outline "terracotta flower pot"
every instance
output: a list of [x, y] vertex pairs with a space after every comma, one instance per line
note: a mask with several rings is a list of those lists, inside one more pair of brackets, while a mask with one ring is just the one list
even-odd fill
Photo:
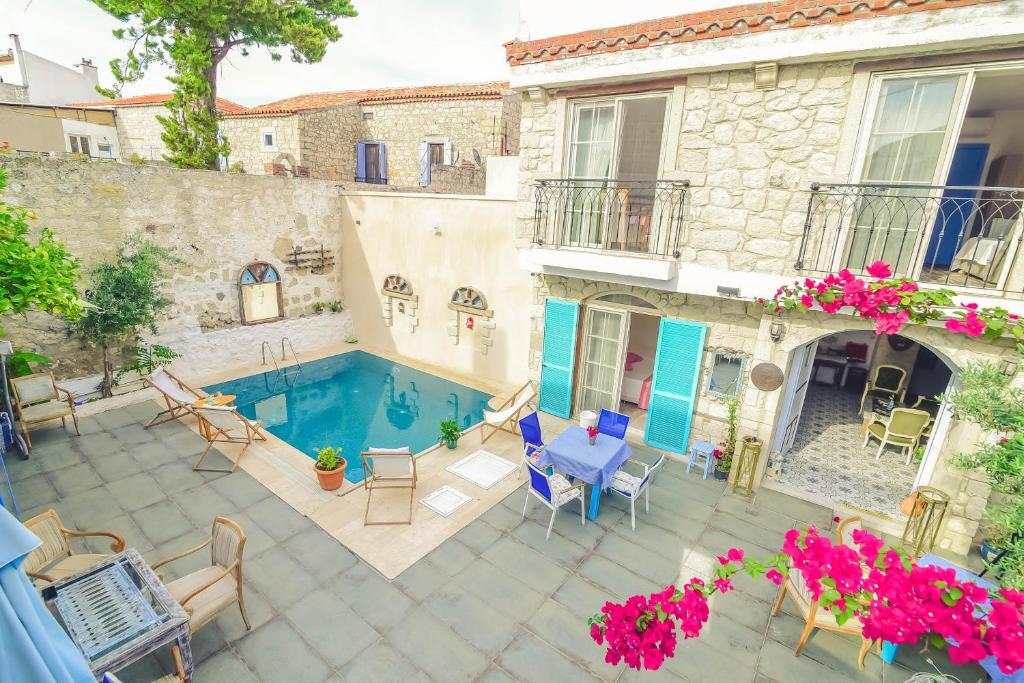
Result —
[[339, 466], [334, 470], [326, 471], [318, 469], [314, 462], [314, 470], [322, 490], [331, 491], [339, 489], [343, 483], [345, 470], [348, 462], [342, 458], [339, 461]]

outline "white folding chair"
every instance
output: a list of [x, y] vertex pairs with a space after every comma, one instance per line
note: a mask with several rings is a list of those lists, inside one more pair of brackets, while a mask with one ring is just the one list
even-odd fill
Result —
[[199, 393], [161, 367], [157, 369], [145, 378], [145, 384], [157, 389], [161, 394], [166, 404], [167, 408], [157, 414], [145, 427], [147, 429], [153, 426], [178, 419], [186, 415], [196, 414], [191, 405], [202, 398]]
[[[366, 509], [364, 515], [364, 525], [411, 524], [417, 479], [416, 460], [409, 447], [395, 449], [386, 449], [372, 448], [361, 454], [365, 474], [364, 487], [367, 491]], [[392, 521], [378, 521], [370, 522], [368, 518], [373, 492], [379, 489], [409, 489], [409, 514], [407, 519]]]
[[563, 475], [558, 473], [548, 474], [536, 466], [532, 461], [524, 458], [524, 463], [528, 468], [530, 476], [530, 481], [523, 510], [524, 519], [531, 496], [535, 497], [551, 510], [551, 516], [547, 530], [546, 538], [550, 538], [556, 514], [559, 508], [574, 500], [579, 500], [581, 512], [581, 525], [585, 525], [585, 499], [583, 483], [571, 484]]
[[632, 459], [626, 461], [643, 468], [643, 474], [639, 476], [634, 475], [622, 469], [616, 471], [613, 476], [610, 488], [612, 492], [629, 500], [630, 505], [631, 527], [635, 532], [635, 505], [636, 499], [643, 495], [645, 504], [645, 511], [649, 513], [649, 488], [655, 473], [663, 464], [666, 458], [662, 454], [655, 463], [651, 465]]
[[[256, 440], [267, 440], [260, 432], [261, 425], [259, 421], [250, 421], [230, 406], [201, 406], [193, 409], [200, 421], [200, 431], [209, 443], [193, 467], [193, 471], [235, 472], [246, 449]], [[218, 442], [227, 443], [245, 444], [230, 468], [203, 468], [203, 463], [213, 445]]]

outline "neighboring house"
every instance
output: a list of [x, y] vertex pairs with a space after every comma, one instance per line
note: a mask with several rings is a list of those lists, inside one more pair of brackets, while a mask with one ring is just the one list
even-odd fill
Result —
[[78, 100], [95, 99], [98, 82], [98, 69], [88, 60], [83, 58], [76, 66], [79, 70], [69, 68], [22, 49], [18, 35], [10, 34], [10, 48], [4, 53], [0, 53], [0, 101], [25, 103], [62, 105]]
[[0, 144], [5, 144], [9, 149], [21, 152], [72, 153], [107, 159], [119, 159], [120, 155], [114, 113], [111, 109], [95, 109], [76, 107], [0, 102]]
[[[167, 149], [161, 138], [164, 129], [156, 117], [168, 115], [169, 111], [164, 104], [173, 96], [168, 93], [162, 93], [96, 101], [75, 102], [74, 106], [93, 108], [112, 108], [116, 114], [117, 131], [123, 160], [140, 159], [148, 161], [162, 161]], [[222, 98], [217, 98], [218, 110], [223, 114], [237, 113], [246, 110], [243, 106]]]
[[448, 192], [483, 193], [486, 157], [517, 154], [519, 127], [519, 96], [509, 91], [507, 82], [331, 92], [300, 95], [225, 115], [221, 129], [231, 144], [230, 164], [238, 163], [249, 173], [307, 173], [311, 177], [398, 188]]
[[[971, 359], [990, 359], [1010, 371], [1017, 366], [1014, 347], [950, 334], [940, 327], [909, 326], [901, 337], [880, 337], [853, 316], [812, 313], [771, 316], [752, 300], [772, 296], [778, 285], [844, 268], [860, 272], [879, 258], [925, 283], [953, 287], [980, 302], [1022, 311], [1024, 256], [1020, 248], [1024, 210], [1024, 74], [1024, 0], [925, 0], [864, 3], [769, 3], [728, 8], [506, 45], [512, 87], [523, 95], [518, 236], [522, 268], [537, 275], [530, 368], [540, 383], [540, 409], [564, 417], [604, 408], [626, 411], [653, 447], [685, 454], [696, 439], [718, 444], [724, 437], [728, 402], [739, 401], [740, 436], [757, 436], [764, 447], [755, 473], [759, 484], [876, 513], [875, 525], [897, 533], [903, 528], [898, 502], [917, 485], [932, 485], [952, 496], [940, 546], [961, 553], [968, 549], [990, 492], [984, 481], [949, 464], [952, 455], [972, 447], [980, 435], [953, 419], [936, 395], [955, 385], [957, 370]], [[935, 415], [909, 464], [891, 448], [876, 459], [877, 441], [862, 449], [862, 423], [874, 420], [871, 401], [860, 407], [861, 390], [880, 366], [895, 366], [904, 377], [900, 400]], [[782, 386], [765, 383], [774, 366]]]

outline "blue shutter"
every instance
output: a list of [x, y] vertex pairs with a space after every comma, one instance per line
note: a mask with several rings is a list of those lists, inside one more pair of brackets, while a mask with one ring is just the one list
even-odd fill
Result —
[[661, 318], [645, 437], [646, 442], [653, 446], [677, 453], [686, 453], [699, 380], [706, 328], [704, 324], [668, 318]]
[[378, 142], [379, 156], [379, 175], [382, 184], [387, 184], [388, 173], [387, 164], [387, 157], [386, 146], [384, 142]]
[[357, 181], [365, 181], [366, 177], [366, 149], [364, 141], [357, 143], [356, 156], [356, 171], [355, 176]]
[[564, 418], [569, 418], [571, 414], [571, 403], [579, 307], [578, 303], [548, 298], [545, 303], [545, 317], [541, 368], [539, 408], [551, 414]]
[[425, 187], [431, 185], [431, 173], [429, 149], [429, 144], [426, 142], [420, 142], [418, 148], [418, 159], [419, 181], [420, 186]]

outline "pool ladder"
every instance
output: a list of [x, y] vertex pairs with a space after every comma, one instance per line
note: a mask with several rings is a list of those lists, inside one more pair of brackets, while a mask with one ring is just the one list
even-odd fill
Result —
[[284, 368], [281, 367], [269, 341], [264, 340], [261, 347], [262, 359], [262, 365], [266, 366], [268, 353], [277, 373], [278, 377], [287, 379], [290, 374], [296, 374], [302, 372], [302, 365], [289, 338], [286, 336], [281, 338], [281, 356], [280, 361], [283, 362], [287, 359], [286, 346], [295, 362], [295, 364]]

